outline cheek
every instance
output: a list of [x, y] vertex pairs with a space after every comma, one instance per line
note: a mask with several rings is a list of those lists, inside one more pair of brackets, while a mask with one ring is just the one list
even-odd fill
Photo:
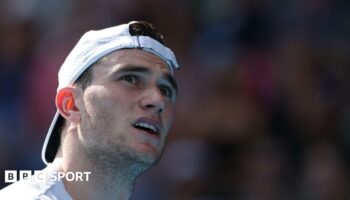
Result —
[[98, 126], [97, 122], [98, 123], [104, 126], [112, 128], [126, 123], [128, 119], [127, 119], [131, 112], [132, 107], [133, 103], [129, 99], [133, 99], [122, 91], [117, 88], [111, 88], [107, 86], [95, 86], [90, 88], [85, 93], [84, 98], [86, 110], [87, 115], [95, 126]]
[[102, 89], [94, 88], [85, 92], [84, 99], [87, 115], [91, 118], [97, 117], [96, 116], [96, 114], [102, 113], [98, 110], [102, 109], [106, 109], [104, 107], [105, 104], [102, 102], [106, 95]]
[[165, 110], [165, 112], [163, 112], [163, 119], [166, 125], [167, 129], [167, 131], [169, 131], [173, 123], [174, 117], [174, 105], [172, 104], [168, 106]]
[[108, 92], [102, 87], [95, 87], [85, 92], [84, 99], [86, 111], [85, 114], [86, 114], [86, 118], [88, 118], [93, 126], [95, 126], [95, 127], [99, 125], [105, 126], [106, 128], [111, 125], [116, 123], [118, 121], [115, 119], [118, 115], [118, 107], [119, 103], [117, 99], [112, 98]]

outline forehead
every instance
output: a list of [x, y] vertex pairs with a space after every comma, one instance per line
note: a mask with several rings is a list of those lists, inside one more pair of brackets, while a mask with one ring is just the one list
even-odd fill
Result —
[[[150, 52], [139, 49], [122, 49], [111, 53], [101, 59], [97, 62], [97, 65], [104, 68], [110, 66], [118, 67], [118, 66], [122, 67], [123, 66], [129, 66], [144, 67], [151, 68], [151, 70], [158, 70], [162, 72], [165, 72], [170, 73], [169, 67], [166, 62], [156, 55]], [[93, 67], [96, 68], [100, 68], [98, 67]], [[111, 70], [113, 69], [112, 67]]]

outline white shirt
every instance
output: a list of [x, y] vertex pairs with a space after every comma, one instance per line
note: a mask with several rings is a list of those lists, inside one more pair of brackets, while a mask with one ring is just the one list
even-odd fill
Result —
[[68, 193], [65, 188], [62, 180], [56, 180], [52, 179], [50, 175], [58, 172], [57, 164], [53, 163], [54, 164], [49, 164], [46, 168], [38, 172], [48, 175], [47, 177], [39, 180], [21, 180], [6, 187], [0, 191], [0, 199], [3, 200], [62, 200], [73, 200]]

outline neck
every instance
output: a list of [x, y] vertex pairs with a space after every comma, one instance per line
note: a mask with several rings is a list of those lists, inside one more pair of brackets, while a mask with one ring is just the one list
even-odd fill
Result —
[[64, 178], [63, 181], [65, 188], [72, 198], [77, 200], [82, 199], [86, 200], [99, 199], [104, 199], [108, 200], [111, 199], [116, 200], [114, 199], [126, 200], [130, 198], [134, 187], [135, 180], [144, 170], [143, 168], [134, 163], [123, 160], [115, 161], [112, 163], [105, 158], [100, 156], [94, 158], [94, 160], [90, 160], [81, 156], [77, 160], [75, 155], [83, 155], [81, 154], [76, 154], [71, 152], [70, 156], [65, 155], [61, 160], [61, 171], [66, 173], [71, 172], [81, 172], [87, 174], [83, 177], [83, 181], [68, 181]]
[[133, 188], [134, 180], [128, 179], [121, 175], [106, 171], [102, 172], [101, 170], [96, 170], [96, 168], [90, 169], [85, 169], [91, 173], [91, 179], [85, 183], [81, 183], [77, 184], [66, 181], [64, 183], [68, 191], [74, 199], [120, 199], [125, 200], [130, 198]]
[[79, 182], [63, 180], [64, 185], [67, 191], [72, 197], [74, 199], [120, 199], [122, 200], [130, 198], [134, 187], [135, 180], [140, 174], [144, 170], [140, 170], [139, 167], [134, 164], [129, 163], [121, 162], [114, 166], [104, 162], [102, 157], [99, 162], [82, 162], [83, 159], [79, 159], [80, 161], [75, 160], [77, 159], [67, 161], [66, 159], [62, 164], [62, 169], [65, 173], [70, 172], [91, 172], [88, 180], [84, 179]]
[[[88, 151], [84, 148], [83, 149], [76, 138], [70, 138], [62, 142], [57, 157], [61, 162], [62, 171], [66, 173], [71, 172], [91, 172], [88, 180], [78, 181], [70, 181], [64, 180], [63, 182], [66, 189], [73, 199], [79, 200], [82, 199], [86, 200], [95, 199], [104, 199], [108, 200], [111, 199], [116, 200], [114, 199], [126, 200], [130, 198], [131, 196], [136, 178], [149, 167], [142, 162], [138, 162], [123, 155], [122, 154], [118, 155], [119, 150], [111, 151], [98, 151], [94, 150]], [[68, 137], [73, 136], [77, 134], [69, 134]]]

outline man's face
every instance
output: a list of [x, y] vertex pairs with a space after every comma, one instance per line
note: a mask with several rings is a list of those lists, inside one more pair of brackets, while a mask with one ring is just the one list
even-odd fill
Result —
[[176, 98], [177, 92], [176, 84], [171, 75], [167, 65], [163, 60], [151, 53], [138, 49], [123, 49], [110, 54], [92, 67], [92, 80], [90, 85], [83, 91], [79, 101], [80, 103], [81, 121], [79, 125], [79, 138], [87, 151], [93, 155], [107, 157], [104, 159], [114, 159], [119, 162], [120, 158], [152, 165], [160, 158], [164, 147], [166, 138], [173, 121], [174, 106]]

